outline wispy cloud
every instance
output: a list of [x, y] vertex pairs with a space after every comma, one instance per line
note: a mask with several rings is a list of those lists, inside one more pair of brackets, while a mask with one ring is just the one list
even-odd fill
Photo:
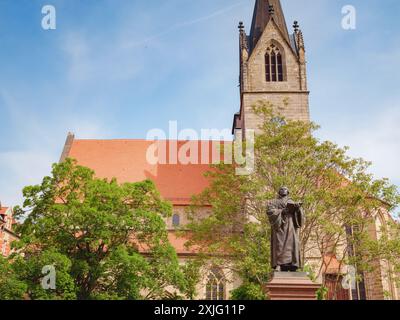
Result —
[[88, 36], [83, 30], [70, 32], [61, 38], [61, 46], [69, 64], [68, 73], [69, 79], [71, 84], [81, 85], [86, 82], [111, 81], [126, 80], [132, 78], [137, 74], [140, 69], [140, 62], [135, 58], [136, 54], [123, 46], [123, 43], [118, 42], [117, 38], [113, 38], [106, 42], [102, 39], [98, 39]]
[[180, 29], [188, 27], [192, 25], [198, 24], [225, 14], [226, 14], [236, 8], [244, 5], [249, 2], [246, 0], [241, 1], [237, 2], [203, 16], [176, 24], [168, 28], [165, 28], [163, 31], [147, 37], [145, 39], [138, 41], [129, 41], [124, 44], [124, 47], [129, 48], [140, 46], [151, 43], [157, 39], [168, 34], [176, 31]]
[[0, 165], [2, 172], [0, 182], [0, 199], [4, 205], [16, 205], [22, 203], [22, 190], [25, 186], [40, 183], [42, 178], [50, 173], [52, 163], [56, 161], [55, 155], [48, 151], [41, 149], [34, 149], [30, 150], [26, 149], [22, 149], [17, 151], [0, 152]]
[[366, 160], [372, 162], [371, 171], [377, 178], [390, 178], [392, 182], [400, 185], [399, 165], [400, 153], [400, 132], [399, 128], [400, 118], [400, 101], [391, 103], [385, 107], [377, 107], [377, 112], [368, 118], [360, 118], [360, 122], [346, 123], [338, 124], [336, 128], [322, 131], [321, 136], [325, 139], [333, 140], [340, 145], [350, 147], [349, 154], [354, 157], [362, 157]]
[[[56, 122], [45, 121], [37, 114], [25, 110], [23, 101], [18, 97], [2, 90], [0, 95], [1, 105], [4, 110], [8, 110], [11, 115], [9, 120], [15, 133], [12, 133], [13, 141], [9, 141], [10, 146], [8, 148], [4, 147], [0, 150], [0, 201], [6, 205], [14, 205], [22, 203], [22, 190], [24, 186], [40, 183], [42, 178], [50, 173], [51, 165], [59, 160], [65, 139], [68, 131], [74, 132], [78, 138], [86, 139], [97, 138], [105, 138], [112, 137], [114, 133], [106, 121], [99, 120], [95, 115], [88, 117], [77, 114], [70, 114], [59, 117]], [[3, 140], [2, 145], [8, 142]]]

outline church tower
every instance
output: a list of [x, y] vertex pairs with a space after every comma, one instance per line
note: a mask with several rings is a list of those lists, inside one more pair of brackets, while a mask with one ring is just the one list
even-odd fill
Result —
[[305, 52], [304, 42], [302, 33], [296, 20], [293, 26], [294, 30], [293, 34], [289, 34], [280, 0], [256, 0], [250, 34], [247, 36], [243, 22], [239, 23], [240, 67], [240, 93], [241, 103], [240, 112], [234, 115], [233, 134], [237, 137], [241, 134], [245, 138], [247, 129], [253, 129], [257, 131], [260, 121], [259, 117], [253, 112], [252, 107], [259, 101], [270, 102], [274, 107], [274, 111], [291, 120], [309, 121], [309, 93], [307, 86]]

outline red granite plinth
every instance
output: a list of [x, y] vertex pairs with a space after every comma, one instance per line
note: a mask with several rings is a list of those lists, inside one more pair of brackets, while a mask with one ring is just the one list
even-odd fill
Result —
[[265, 288], [271, 300], [317, 300], [316, 292], [322, 285], [315, 283], [310, 280], [306, 273], [298, 272], [275, 272], [271, 281], [267, 284]]

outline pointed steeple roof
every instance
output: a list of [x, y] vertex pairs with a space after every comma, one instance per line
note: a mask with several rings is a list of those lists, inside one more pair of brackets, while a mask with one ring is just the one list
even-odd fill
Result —
[[[251, 30], [249, 38], [250, 46], [252, 51], [254, 49], [264, 30], [271, 18], [271, 16], [288, 42], [290, 43], [288, 30], [285, 19], [280, 0], [256, 0], [253, 17]], [[273, 8], [273, 13], [270, 13], [270, 6], [274, 7]]]

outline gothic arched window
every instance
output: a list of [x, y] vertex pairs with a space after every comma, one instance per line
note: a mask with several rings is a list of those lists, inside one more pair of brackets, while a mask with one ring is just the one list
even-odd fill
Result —
[[225, 296], [226, 284], [225, 279], [221, 271], [217, 268], [213, 268], [210, 272], [207, 280], [206, 291], [206, 300], [225, 300]]
[[178, 214], [174, 214], [172, 217], [172, 224], [175, 228], [176, 227], [180, 226], [180, 216]]
[[272, 44], [268, 47], [265, 57], [266, 77], [266, 81], [269, 82], [280, 82], [284, 81], [284, 73], [283, 54], [279, 48], [276, 45]]

